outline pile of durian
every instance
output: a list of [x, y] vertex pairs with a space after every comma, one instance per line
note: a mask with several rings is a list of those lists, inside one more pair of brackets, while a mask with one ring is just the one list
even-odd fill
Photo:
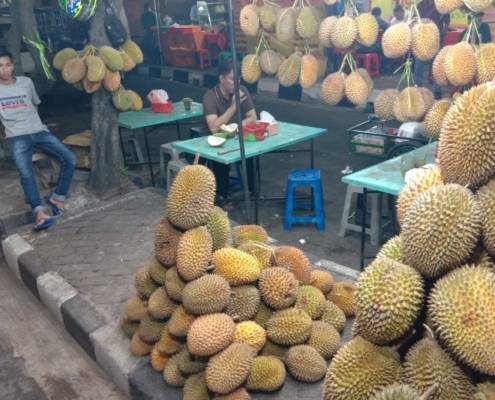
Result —
[[342, 347], [332, 359], [324, 383], [324, 400], [406, 399], [416, 400], [436, 384], [430, 398], [438, 400], [494, 399], [495, 392], [495, 272], [495, 83], [488, 83], [474, 87], [455, 99], [443, 122], [438, 147], [438, 163], [432, 168], [419, 170], [408, 182], [398, 198], [397, 212], [401, 233], [385, 244], [376, 258], [359, 277], [354, 298], [355, 320], [353, 326], [353, 339]]
[[214, 204], [216, 185], [213, 173], [203, 165], [191, 165], [182, 169], [174, 181], [168, 196], [166, 217], [156, 226], [153, 259], [137, 272], [135, 278], [136, 293], [127, 302], [120, 325], [124, 333], [131, 338], [131, 352], [136, 356], [150, 355], [151, 367], [161, 373], [166, 383], [173, 386], [183, 386], [184, 400], [219, 399], [251, 399], [248, 391], [274, 392], [283, 386], [288, 373], [301, 382], [316, 382], [323, 378], [327, 370], [327, 362], [341, 346], [340, 334], [344, 329], [347, 316], [352, 316], [355, 285], [349, 281], [335, 282], [330, 272], [314, 270], [306, 255], [298, 248], [287, 246], [273, 247], [269, 245], [267, 232], [259, 225], [241, 225], [231, 229], [228, 215]]
[[118, 50], [108, 46], [104, 46], [97, 48], [91, 44], [86, 46], [80, 53], [72, 48], [61, 49], [54, 57], [53, 66], [61, 72], [64, 81], [89, 94], [94, 93], [103, 88], [112, 94], [112, 102], [118, 111], [137, 111], [143, 109], [143, 102], [140, 96], [134, 91], [125, 89], [122, 84], [122, 74], [130, 71], [143, 62], [143, 53], [137, 44], [131, 40], [127, 40]]

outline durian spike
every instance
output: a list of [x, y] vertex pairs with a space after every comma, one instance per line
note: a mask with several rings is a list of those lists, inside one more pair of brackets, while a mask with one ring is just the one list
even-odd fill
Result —
[[439, 388], [439, 384], [438, 383], [434, 383], [423, 395], [418, 398], [418, 400], [427, 400], [431, 399], [433, 395], [437, 392]]

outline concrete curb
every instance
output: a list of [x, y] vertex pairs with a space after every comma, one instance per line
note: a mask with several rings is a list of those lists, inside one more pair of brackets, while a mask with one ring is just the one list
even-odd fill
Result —
[[[182, 389], [169, 386], [164, 382], [162, 376], [151, 368], [148, 357], [139, 359], [132, 356], [129, 350], [129, 339], [125, 337], [118, 326], [116, 321], [106, 321], [104, 316], [71, 285], [61, 276], [44, 263], [42, 257], [36, 253], [35, 249], [18, 234], [13, 234], [2, 241], [2, 251], [9, 267], [14, 273], [39, 300], [55, 315], [67, 331], [110, 377], [119, 389], [132, 399], [167, 400], [182, 400]], [[315, 266], [346, 277], [355, 280], [360, 273], [349, 268], [327, 260], [316, 261]], [[270, 238], [270, 243], [276, 243], [276, 239]]]

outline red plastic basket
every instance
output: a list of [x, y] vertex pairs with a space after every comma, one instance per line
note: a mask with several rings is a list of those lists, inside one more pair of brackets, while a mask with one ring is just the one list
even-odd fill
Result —
[[259, 141], [264, 140], [265, 136], [266, 124], [264, 123], [255, 123], [253, 124], [247, 124], [243, 126], [243, 133], [244, 139], [248, 139], [251, 133], [254, 135], [257, 141]]
[[171, 113], [173, 110], [173, 104], [172, 102], [168, 102], [166, 103], [151, 103], [151, 107], [153, 112], [158, 113]]

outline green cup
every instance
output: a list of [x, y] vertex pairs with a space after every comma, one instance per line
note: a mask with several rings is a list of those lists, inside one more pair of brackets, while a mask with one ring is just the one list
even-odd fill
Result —
[[191, 111], [193, 100], [190, 98], [184, 98], [182, 100], [184, 107], [185, 111]]

